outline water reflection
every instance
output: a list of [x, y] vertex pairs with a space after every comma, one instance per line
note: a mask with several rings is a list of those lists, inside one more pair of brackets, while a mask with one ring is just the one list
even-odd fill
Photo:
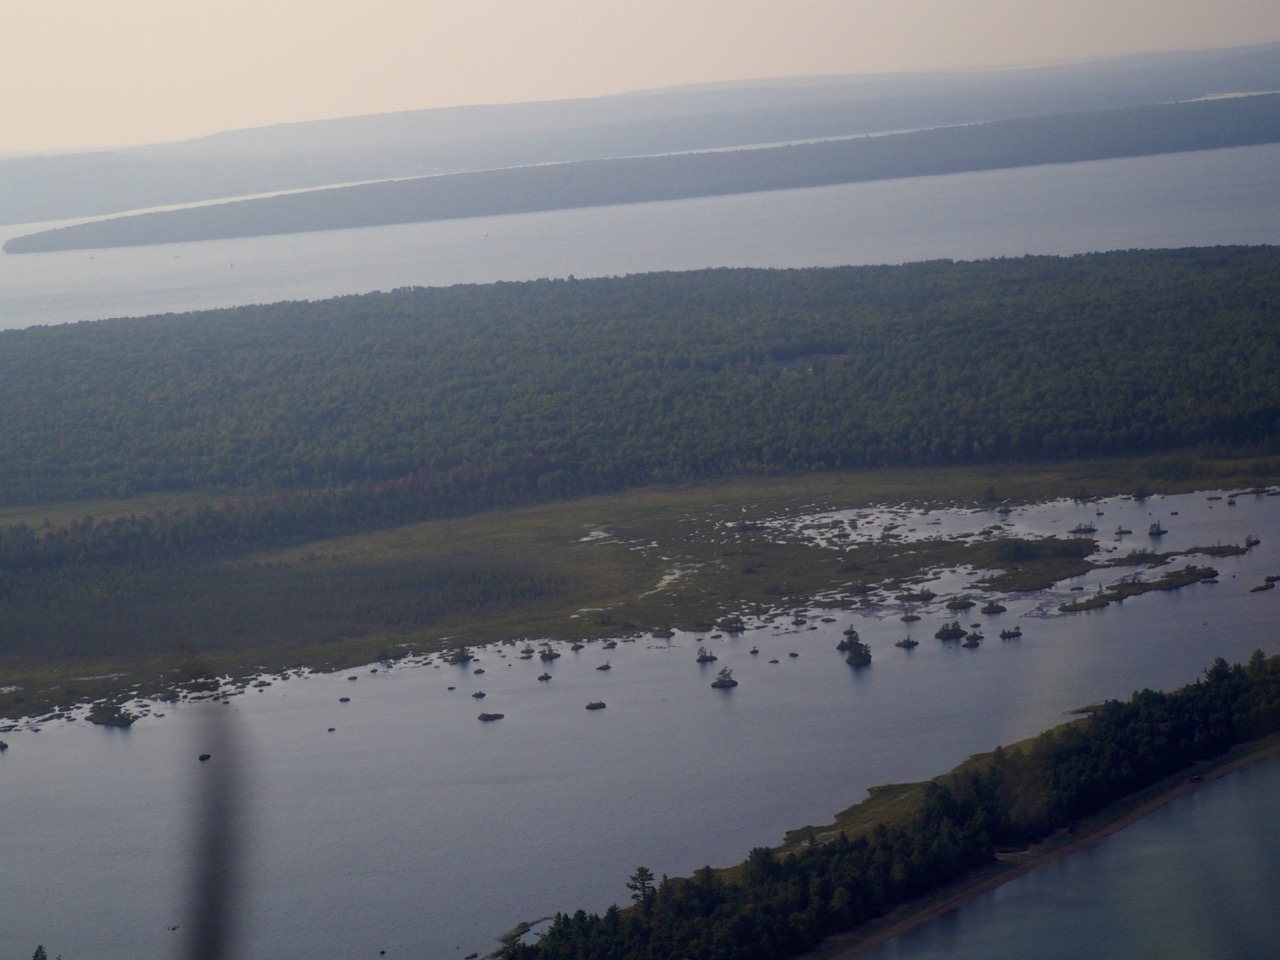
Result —
[[[246, 790], [243, 953], [281, 956], [450, 955], [492, 948], [492, 938], [518, 921], [578, 907], [598, 910], [626, 898], [625, 879], [639, 863], [672, 876], [739, 860], [751, 846], [778, 843], [785, 829], [825, 822], [876, 783], [922, 779], [947, 769], [972, 753], [1035, 734], [1082, 705], [1143, 687], [1172, 688], [1194, 680], [1216, 655], [1243, 662], [1256, 647], [1275, 652], [1276, 592], [1248, 592], [1266, 574], [1280, 573], [1280, 496], [1241, 495], [1235, 507], [1197, 495], [1082, 505], [1064, 501], [1012, 512], [1009, 530], [1052, 533], [1101, 508], [1109, 524], [1159, 514], [1171, 529], [1162, 550], [1261, 537], [1247, 554], [1214, 560], [1221, 582], [1144, 595], [1091, 613], [1062, 616], [1055, 606], [1070, 590], [1000, 597], [1006, 613], [971, 616], [976, 623], [1022, 623], [1024, 638], [967, 649], [931, 638], [946, 613], [940, 601], [919, 604], [918, 649], [900, 650], [902, 604], [852, 611], [793, 610], [738, 635], [686, 634], [572, 648], [560, 643], [556, 660], [520, 659], [520, 644], [477, 649], [477, 662], [454, 666], [433, 658], [325, 675], [300, 672], [217, 702], [154, 705], [126, 734], [63, 720], [9, 730], [0, 763], [7, 829], [0, 833], [0, 861], [32, 882], [0, 886], [0, 916], [25, 919], [0, 926], [0, 954], [22, 956], [39, 941], [68, 957], [163, 956], [177, 948], [166, 928], [182, 922], [181, 878], [191, 854], [183, 790], [201, 770], [191, 739], [202, 710], [223, 709], [235, 715], [252, 767]], [[976, 531], [1001, 521], [997, 513], [937, 512], [905, 518], [917, 533], [947, 525]], [[835, 646], [849, 625], [873, 648], [871, 667], [853, 671]], [[929, 582], [939, 595], [968, 589], [975, 571], [938, 572]], [[728, 666], [741, 685], [727, 692], [709, 689], [716, 670]], [[718, 656], [714, 666], [695, 662], [700, 645]], [[477, 722], [480, 710], [505, 714], [498, 723]], [[155, 878], [122, 885], [116, 877]]]
[[1039, 870], [966, 904], [945, 918], [903, 936], [868, 954], [868, 960], [1016, 960], [1032, 956], [1049, 960], [1160, 958], [1164, 960], [1201, 960], [1208, 957], [1259, 960], [1272, 957], [1280, 937], [1280, 916], [1273, 907], [1280, 884], [1280, 759], [1274, 759], [1229, 776], [1175, 802], [1090, 849]]
[[[0, 256], [0, 328], [330, 297], [414, 285], [426, 286], [724, 267], [800, 267], [897, 263], [939, 258], [976, 259], [1034, 253], [1066, 255], [1104, 250], [1280, 242], [1280, 194], [1275, 185], [1280, 145], [1257, 146], [643, 204], [304, 234], [61, 253]], [[32, 224], [0, 227], [0, 240], [31, 231]]]

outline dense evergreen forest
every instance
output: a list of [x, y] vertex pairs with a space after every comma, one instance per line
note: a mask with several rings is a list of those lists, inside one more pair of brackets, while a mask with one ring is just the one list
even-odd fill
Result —
[[1280, 731], [1280, 657], [1255, 654], [1244, 668], [1218, 659], [1200, 681], [1175, 693], [1136, 692], [1128, 702], [1110, 701], [1093, 710], [1087, 719], [1050, 730], [1026, 744], [974, 759], [951, 773], [922, 786], [919, 812], [906, 823], [820, 837], [788, 854], [757, 847], [739, 867], [726, 873], [704, 868], [689, 878], [656, 878], [643, 866], [629, 878], [635, 904], [624, 912], [614, 905], [601, 916], [580, 911], [558, 914], [535, 943], [510, 940], [501, 953], [511, 960], [768, 960], [801, 955], [827, 935], [852, 930], [896, 904], [921, 895], [993, 861], [996, 850], [1026, 844], [1101, 810], [1106, 805], [1237, 745]]
[[359, 185], [95, 221], [17, 237], [4, 244], [5, 253], [23, 253], [288, 233], [731, 194], [884, 179], [1280, 142], [1280, 95], [1271, 94], [996, 121], [882, 136], [799, 144], [771, 148], [598, 160], [511, 168]]
[[422, 289], [187, 314], [0, 332], [0, 505], [169, 491], [219, 491], [244, 508], [273, 496], [272, 516], [306, 510], [349, 513], [354, 525], [434, 516], [664, 481], [747, 473], [1138, 453], [1201, 444], [1275, 444], [1280, 426], [1280, 249], [1266, 247], [1197, 249], [831, 269], [710, 271]]

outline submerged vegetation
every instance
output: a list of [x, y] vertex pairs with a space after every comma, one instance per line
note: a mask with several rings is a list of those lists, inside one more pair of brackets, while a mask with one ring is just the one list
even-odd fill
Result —
[[867, 820], [853, 807], [833, 827], [795, 831], [793, 841], [780, 850], [756, 847], [740, 865], [724, 872], [705, 867], [688, 878], [648, 877], [631, 908], [557, 914], [535, 942], [508, 940], [500, 952], [507, 960], [629, 960], [766, 960], [801, 955], [829, 935], [858, 929], [895, 905], [926, 894], [979, 868], [995, 868], [997, 850], [1022, 848], [1101, 811], [1109, 805], [1240, 745], [1280, 731], [1280, 657], [1255, 653], [1246, 667], [1218, 659], [1198, 682], [1173, 693], [1140, 690], [1126, 702], [1112, 700], [1092, 708], [1087, 717], [1048, 731], [1031, 740], [971, 759], [951, 773], [926, 783], [892, 787], [895, 818]]

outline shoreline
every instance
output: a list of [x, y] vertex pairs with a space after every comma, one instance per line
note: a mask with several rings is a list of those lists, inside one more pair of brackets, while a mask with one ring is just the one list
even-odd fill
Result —
[[[990, 509], [986, 497], [995, 476], [988, 470], [953, 466], [928, 468], [849, 470], [803, 476], [734, 478], [668, 487], [649, 487], [464, 517], [315, 540], [305, 545], [245, 555], [227, 569], [245, 576], [258, 564], [273, 569], [313, 564], [332, 573], [340, 556], [355, 550], [357, 567], [377, 577], [376, 557], [447, 565], [452, 555], [441, 545], [466, 540], [485, 564], [528, 563], [563, 575], [577, 601], [565, 604], [559, 599], [472, 616], [458, 611], [399, 632], [356, 626], [349, 635], [319, 639], [327, 623], [310, 632], [263, 633], [251, 642], [202, 647], [198, 637], [174, 644], [169, 633], [145, 650], [120, 649], [110, 652], [10, 651], [0, 658], [0, 724], [24, 722], [66, 707], [141, 695], [162, 698], [189, 680], [224, 676], [249, 682], [263, 673], [283, 673], [304, 666], [316, 672], [347, 669], [409, 653], [428, 655], [449, 649], [463, 638], [472, 646], [533, 634], [554, 640], [606, 639], [631, 624], [647, 628], [702, 630], [718, 619], [776, 602], [751, 578], [697, 577], [659, 592], [639, 592], [669, 573], [661, 560], [598, 557], [588, 566], [571, 548], [583, 530], [623, 527], [659, 543], [683, 537], [681, 549], [710, 571], [723, 562], [717, 542], [699, 533], [689, 540], [681, 518], [693, 513], [712, 522], [738, 516], [725, 504], [749, 502], [760, 515], [801, 513], [807, 509]], [[1167, 497], [1212, 491], [1280, 495], [1266, 480], [1277, 480], [1268, 463], [1204, 464], [1187, 480], [1151, 481], [1159, 457], [1026, 465], [999, 477], [1003, 502], [1036, 507], [1067, 499], [1069, 489], [1087, 493], [1090, 498], [1127, 497], [1138, 486]], [[936, 569], [973, 561], [984, 569], [1007, 571], [983, 583], [982, 591], [1009, 593], [1045, 589], [1088, 570], [1114, 566], [1115, 560], [1075, 561], [1051, 558], [1002, 566], [995, 556], [974, 556], [966, 538], [950, 538], [921, 555], [918, 545], [886, 548], [875, 541], [850, 546], [875, 583], [902, 582]], [[826, 548], [785, 548], [771, 562], [789, 564], [787, 578], [799, 595], [815, 599], [832, 585]], [[200, 500], [162, 498], [92, 502], [93, 515], [117, 518], [157, 510], [192, 510]], [[4, 523], [39, 526], [43, 507], [0, 511]], [[617, 626], [578, 618], [581, 605], [612, 605]], [[252, 601], [250, 594], [213, 588], [210, 602]], [[65, 525], [91, 506], [54, 512], [55, 523]], [[1202, 546], [1157, 557], [1215, 550]], [[1245, 469], [1250, 465], [1266, 467], [1265, 475]], [[1081, 490], [1086, 477], [1093, 492]]]
[[1280, 735], [1272, 735], [1250, 745], [1234, 748], [1218, 758], [1193, 766], [1109, 807], [1071, 829], [1060, 829], [1026, 851], [997, 856], [997, 861], [931, 894], [898, 906], [880, 918], [864, 925], [861, 930], [832, 936], [804, 956], [818, 960], [854, 960], [900, 936], [951, 913], [971, 901], [1028, 873], [1094, 846], [1172, 802], [1255, 763], [1280, 757]]

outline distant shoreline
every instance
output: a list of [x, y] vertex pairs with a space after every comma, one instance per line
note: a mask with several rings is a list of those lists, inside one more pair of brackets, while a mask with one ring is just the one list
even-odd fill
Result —
[[1228, 752], [1217, 759], [1191, 767], [1127, 799], [1119, 801], [1075, 827], [1073, 833], [1063, 828], [1024, 852], [1000, 856], [997, 863], [982, 868], [935, 893], [902, 904], [855, 932], [831, 936], [806, 956], [820, 960], [855, 960], [894, 939], [950, 913], [976, 898], [1044, 866], [1054, 863], [1099, 843], [1172, 802], [1255, 763], [1280, 757], [1280, 736], [1272, 736]]
[[807, 141], [773, 147], [656, 154], [519, 166], [370, 182], [111, 217], [29, 233], [8, 239], [0, 249], [13, 255], [291, 234], [668, 201], [866, 182], [1270, 144], [1280, 141], [1276, 107], [1280, 95], [1264, 93], [1245, 97], [1158, 104], [950, 125], [872, 137]]

